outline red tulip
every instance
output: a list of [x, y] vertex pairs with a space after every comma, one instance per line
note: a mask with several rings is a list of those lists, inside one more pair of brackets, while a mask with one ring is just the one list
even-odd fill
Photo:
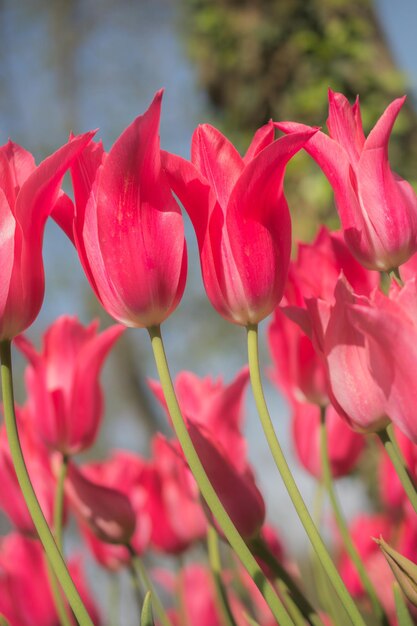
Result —
[[26, 381], [29, 394], [29, 411], [36, 430], [46, 445], [67, 455], [72, 455], [91, 446], [95, 440], [101, 421], [103, 410], [102, 394], [99, 383], [99, 375], [105, 358], [115, 342], [123, 331], [123, 326], [114, 326], [97, 335], [98, 322], [85, 327], [74, 317], [62, 316], [51, 325], [45, 334], [42, 352], [38, 353], [26, 338], [20, 337], [16, 338], [16, 345], [26, 356], [30, 363], [26, 371]]
[[[249, 379], [249, 372], [248, 367], [244, 367], [230, 384], [224, 384], [221, 379], [214, 380], [210, 377], [201, 378], [190, 372], [184, 371], [179, 373], [175, 381], [175, 389], [183, 415], [207, 429], [225, 449], [233, 449], [233, 462], [238, 469], [245, 468], [247, 461], [247, 443], [242, 433], [244, 412], [243, 413], [244, 395]], [[160, 383], [152, 380], [148, 382], [154, 393], [163, 406], [167, 410], [166, 404]]]
[[193, 422], [188, 421], [187, 427], [194, 446], [206, 473], [219, 498], [240, 535], [247, 540], [256, 536], [260, 530], [265, 520], [265, 504], [248, 464], [243, 471], [237, 470], [233, 462], [229, 449], [224, 449], [207, 430]]
[[151, 521], [151, 543], [154, 548], [167, 554], [177, 554], [185, 550], [197, 540], [205, 536], [207, 526], [205, 516], [201, 507], [197, 485], [181, 454], [174, 443], [170, 443], [162, 435], [158, 434], [153, 439], [152, 445], [153, 453], [152, 458], [146, 467], [141, 478], [141, 484], [144, 490], [143, 509]]
[[[358, 98], [352, 107], [343, 95], [329, 90], [329, 117], [327, 122], [330, 137], [319, 131], [305, 146], [306, 151], [314, 158], [325, 174], [333, 188], [346, 242], [355, 257], [367, 268], [379, 270], [388, 270], [398, 267], [417, 251], [417, 198], [410, 184], [391, 171], [388, 159], [388, 142], [394, 122], [406, 98], [398, 98], [390, 104], [366, 139], [363, 132]], [[275, 125], [286, 133], [298, 133], [307, 131], [309, 127], [298, 123], [282, 122]]]
[[389, 297], [377, 291], [374, 298], [359, 300], [348, 308], [349, 320], [368, 346], [370, 363], [369, 368], [374, 381], [374, 387], [378, 388], [384, 399], [385, 412], [399, 429], [416, 444], [417, 442], [417, 425], [415, 417], [415, 408], [417, 400], [417, 389], [415, 383], [415, 373], [417, 365], [417, 278], [408, 281], [402, 289], [396, 286], [392, 288]]
[[64, 175], [74, 160], [94, 135], [90, 132], [74, 138], [66, 145], [62, 147], [37, 166], [31, 154], [18, 145], [10, 141], [0, 148], [0, 221], [2, 236], [0, 248], [1, 283], [0, 296], [0, 340], [11, 339], [26, 329], [34, 321], [40, 310], [44, 294], [44, 274], [42, 256], [42, 244], [45, 222], [60, 198], [60, 186]]
[[[293, 408], [292, 431], [294, 446], [299, 460], [306, 470], [319, 480], [322, 476], [322, 471], [320, 437], [320, 409], [317, 405], [304, 403], [296, 403]], [[336, 478], [347, 475], [355, 466], [364, 447], [365, 442], [363, 436], [353, 431], [338, 414], [332, 405], [329, 405], [326, 410], [325, 422], [326, 426], [329, 460], [333, 477]]]
[[[146, 503], [148, 495], [143, 485], [143, 476], [146, 471], [146, 463], [139, 456], [126, 452], [119, 451], [113, 452], [112, 456], [104, 461], [83, 465], [82, 470], [84, 476], [95, 484], [115, 490], [127, 497], [136, 517], [135, 530], [130, 542], [138, 554], [142, 554], [148, 545], [151, 531], [151, 519], [146, 510]], [[130, 562], [131, 556], [125, 546], [110, 543], [100, 540], [83, 517], [78, 515], [82, 534], [96, 561], [106, 569], [116, 571]]]
[[335, 290], [334, 303], [312, 298], [307, 303], [315, 346], [322, 355], [326, 363], [329, 383], [329, 396], [337, 411], [347, 420], [351, 427], [360, 432], [375, 432], [385, 427], [389, 422], [390, 415], [387, 409], [387, 396], [389, 381], [385, 379], [386, 385], [382, 381], [382, 387], [376, 380], [376, 371], [381, 372], [382, 379], [386, 373], [384, 366], [386, 359], [381, 349], [376, 345], [372, 345], [353, 321], [355, 306], [358, 302], [368, 302], [367, 297], [355, 295], [345, 280], [340, 279]]
[[[366, 270], [354, 258], [344, 242], [340, 231], [331, 232], [322, 226], [312, 244], [299, 243], [296, 259], [291, 262], [288, 281], [281, 307], [275, 310], [275, 317], [269, 328], [269, 344], [274, 363], [273, 379], [284, 393], [290, 402], [311, 402], [325, 405], [328, 401], [327, 379], [324, 363], [315, 349], [306, 333], [311, 332], [306, 305], [306, 301], [313, 298], [332, 302], [337, 281], [342, 271], [347, 281], [356, 293], [368, 295], [379, 283], [379, 273]], [[313, 267], [320, 267], [320, 272], [312, 272]]]
[[214, 308], [230, 322], [243, 325], [259, 322], [271, 313], [282, 297], [289, 265], [291, 242], [291, 221], [283, 190], [283, 179], [285, 167], [289, 159], [305, 144], [315, 131], [311, 130], [274, 141], [271, 123], [258, 131], [245, 157], [241, 157], [231, 143], [216, 129], [208, 125], [199, 126], [193, 135], [191, 163], [175, 155], [163, 153], [163, 162], [173, 189], [187, 210], [197, 235], [203, 279], [207, 294]]
[[328, 402], [327, 395], [327, 379], [325, 366], [320, 356], [316, 351], [310, 339], [296, 323], [287, 317], [281, 308], [277, 307], [274, 312], [274, 317], [268, 329], [268, 342], [274, 365], [274, 369], [270, 373], [273, 381], [291, 404], [295, 402], [310, 402], [324, 405]]
[[[11, 534], [2, 538], [0, 545], [0, 614], [4, 615], [11, 626], [56, 626], [59, 622], [50, 588], [45, 557], [41, 544], [37, 541], [28, 539], [17, 534]], [[80, 560], [69, 561], [69, 570], [92, 620], [96, 626], [100, 623], [99, 615], [86, 586]]]
[[187, 264], [183, 222], [180, 210], [171, 193], [165, 174], [162, 169], [158, 134], [162, 91], [159, 91], [147, 111], [136, 119], [121, 135], [107, 155], [100, 144], [92, 144], [77, 160], [71, 170], [76, 203], [74, 216], [70, 214], [67, 207], [53, 215], [67, 233], [72, 236], [88, 279], [96, 295], [109, 314], [127, 326], [148, 327], [160, 324], [175, 310], [182, 296], [185, 285]]
[[95, 535], [102, 541], [112, 544], [128, 545], [131, 541], [136, 527], [136, 516], [129, 498], [120, 489], [107, 486], [89, 478], [86, 471], [80, 470], [72, 462], [68, 467], [68, 476], [65, 486], [65, 490], [71, 504], [80, 520], [88, 525]]

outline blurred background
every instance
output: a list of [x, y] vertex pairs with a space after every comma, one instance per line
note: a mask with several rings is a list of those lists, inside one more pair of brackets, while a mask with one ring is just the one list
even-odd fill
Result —
[[[417, 46], [415, 38], [417, 3], [413, 0], [273, 0], [53, 0], [0, 0], [0, 131], [2, 144], [10, 137], [32, 152], [38, 162], [65, 142], [71, 130], [77, 133], [98, 127], [106, 150], [135, 117], [147, 108], [156, 89], [165, 88], [161, 126], [161, 147], [188, 158], [191, 135], [198, 122], [215, 123], [244, 152], [255, 130], [270, 118], [294, 120], [323, 126], [327, 116], [327, 88], [342, 92], [352, 100], [360, 93], [365, 132], [369, 130], [390, 101], [406, 92], [409, 97], [394, 130], [389, 152], [393, 169], [414, 184], [417, 180]], [[173, 374], [183, 369], [230, 380], [246, 361], [245, 331], [222, 320], [210, 307], [202, 287], [195, 237], [187, 220], [187, 233], [190, 263], [187, 288], [180, 307], [165, 325], [166, 346]], [[90, 456], [100, 459], [110, 447], [123, 447], [148, 455], [149, 439], [156, 429], [168, 431], [165, 419], [147, 388], [146, 378], [156, 376], [146, 331], [128, 330], [105, 370], [106, 415], [102, 436]], [[44, 250], [47, 289], [42, 313], [27, 335], [38, 345], [45, 329], [59, 314], [70, 313], [87, 323], [94, 317], [101, 317], [103, 327], [111, 323], [93, 297], [72, 246], [52, 221], [47, 225]], [[300, 153], [289, 166], [285, 186], [293, 218], [295, 239], [312, 239], [319, 221], [338, 226], [330, 187], [311, 159]], [[263, 441], [249, 392], [246, 423], [251, 457], [267, 500], [269, 519], [280, 528], [286, 543], [300, 552], [305, 548], [298, 526]], [[285, 445], [305, 497], [310, 502], [313, 482], [295, 464], [288, 439], [288, 412], [277, 391], [267, 383], [267, 393], [278, 432]], [[352, 479], [341, 481], [344, 506], [349, 515], [368, 506], [368, 494]], [[267, 371], [269, 356], [262, 332], [262, 360]], [[17, 381], [19, 401], [25, 401], [22, 380]], [[22, 372], [23, 360], [17, 357], [18, 370]]]

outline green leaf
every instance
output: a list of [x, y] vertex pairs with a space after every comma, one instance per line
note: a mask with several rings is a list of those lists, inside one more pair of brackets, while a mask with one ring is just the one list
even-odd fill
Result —
[[152, 603], [151, 592], [147, 591], [143, 604], [141, 615], [141, 619], [140, 626], [155, 626], [154, 623], [152, 611]]
[[394, 583], [393, 588], [395, 601], [396, 611], [399, 626], [413, 626], [414, 623], [410, 615], [402, 593], [398, 584], [399, 583]]

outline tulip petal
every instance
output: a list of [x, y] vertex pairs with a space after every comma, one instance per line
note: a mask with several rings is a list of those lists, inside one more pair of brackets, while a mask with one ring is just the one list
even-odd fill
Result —
[[206, 234], [209, 217], [216, 203], [215, 197], [208, 182], [203, 177], [192, 163], [176, 155], [161, 150], [162, 165], [170, 185], [173, 191], [184, 206], [191, 220], [195, 230], [200, 251], [203, 246]]
[[244, 163], [246, 165], [261, 151], [268, 145], [274, 141], [274, 125], [271, 119], [269, 122], [257, 130], [243, 158]]
[[[381, 269], [389, 270], [393, 267], [397, 267], [410, 257], [415, 247], [415, 233], [417, 229], [417, 197], [409, 184], [391, 171], [388, 159], [388, 141], [395, 120], [406, 98], [400, 98], [390, 104], [367, 138], [360, 160], [358, 171], [358, 191], [362, 206], [365, 207], [371, 230], [374, 234], [372, 238], [376, 259], [381, 258]], [[391, 259], [391, 267], [387, 266], [387, 259]], [[389, 253], [394, 247], [395, 253]]]
[[118, 139], [108, 154], [100, 171], [99, 182], [97, 189], [97, 222], [98, 238], [107, 276], [107, 281], [117, 286], [118, 294], [125, 305], [131, 325], [148, 326], [161, 323], [178, 303], [185, 285], [186, 258], [182, 216], [179, 207], [173, 198], [165, 176], [161, 170], [158, 131], [162, 92], [158, 92], [148, 110], [131, 124]]
[[226, 137], [215, 128], [207, 123], [199, 126], [194, 133], [192, 140], [191, 159], [192, 162], [203, 177], [207, 180], [214, 192], [215, 196], [221, 207], [225, 210], [232, 190], [244, 167], [243, 160], [236, 149]]
[[9, 140], [9, 142], [0, 148], [0, 187], [6, 195], [10, 207], [14, 207], [16, 199], [20, 189], [29, 176], [36, 168], [35, 160], [31, 153], [25, 150], [25, 149]]
[[354, 106], [352, 107], [346, 97], [340, 93], [336, 93], [329, 89], [329, 116], [327, 121], [327, 125], [331, 138], [340, 144], [346, 150], [349, 159], [352, 164], [356, 164], [359, 160], [365, 140], [361, 120], [360, 113], [359, 100], [357, 99]]
[[347, 308], [350, 322], [370, 339], [370, 348], [372, 363], [372, 376], [386, 398], [386, 413], [398, 428], [415, 443], [417, 443], [417, 427], [415, 417], [415, 408], [417, 400], [417, 389], [415, 383], [415, 364], [417, 360], [417, 332], [412, 320], [406, 317], [399, 306], [387, 298], [381, 298], [378, 306], [352, 305]]

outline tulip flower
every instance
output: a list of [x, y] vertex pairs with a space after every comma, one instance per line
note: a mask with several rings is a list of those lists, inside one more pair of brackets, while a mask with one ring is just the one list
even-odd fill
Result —
[[72, 506], [81, 520], [85, 522], [99, 539], [107, 543], [125, 545], [130, 543], [135, 530], [136, 520], [135, 513], [128, 497], [118, 489], [105, 486], [97, 482], [90, 480], [84, 472], [71, 463], [68, 467], [68, 477], [65, 485], [65, 489]]
[[[45, 556], [40, 542], [26, 538], [17, 534], [11, 534], [2, 538], [0, 544], [0, 614], [4, 615], [11, 626], [56, 626], [59, 622], [51, 592]], [[80, 559], [71, 559], [69, 563], [69, 570], [91, 617], [93, 623], [98, 626], [101, 621], [96, 607], [86, 586]]]
[[310, 402], [324, 405], [328, 402], [327, 395], [327, 379], [325, 366], [320, 356], [316, 351], [311, 340], [296, 323], [287, 317], [281, 308], [277, 307], [274, 312], [274, 317], [268, 329], [268, 342], [274, 365], [273, 369], [270, 374], [273, 381], [291, 404], [295, 402]]
[[99, 374], [108, 353], [123, 331], [123, 326], [116, 325], [97, 335], [98, 321], [85, 328], [75, 317], [62, 316], [51, 325], [44, 336], [42, 352], [38, 353], [26, 338], [19, 336], [15, 343], [28, 359], [30, 363], [26, 371], [26, 383], [29, 394], [29, 411], [35, 429], [46, 445], [67, 455], [73, 455], [91, 446], [95, 439], [100, 425], [103, 411], [102, 393], [99, 383]]
[[[120, 450], [112, 453], [111, 457], [100, 462], [86, 464], [82, 466], [81, 471], [85, 479], [99, 486], [119, 492], [127, 498], [136, 517], [135, 530], [129, 542], [137, 554], [142, 554], [148, 545], [150, 538], [152, 521], [146, 510], [147, 492], [143, 484], [143, 478], [147, 465], [145, 461], [137, 455]], [[104, 567], [114, 571], [130, 562], [131, 557], [126, 547], [112, 543], [106, 542], [100, 539], [82, 515], [78, 515], [81, 531], [95, 559]]]
[[[230, 384], [224, 384], [221, 379], [214, 380], [210, 377], [201, 378], [190, 372], [184, 371], [179, 373], [175, 381], [175, 390], [183, 415], [207, 429], [225, 449], [233, 449], [233, 462], [238, 469], [246, 466], [247, 444], [242, 432], [244, 415], [243, 410], [244, 395], [249, 379], [248, 367], [243, 367]], [[161, 385], [156, 381], [150, 380], [149, 385], [161, 404], [167, 409]]]
[[10, 141], [0, 148], [0, 222], [2, 237], [0, 249], [1, 278], [0, 301], [0, 340], [11, 339], [26, 329], [34, 321], [40, 310], [44, 294], [44, 274], [42, 256], [42, 245], [45, 222], [57, 203], [61, 203], [62, 195], [60, 188], [63, 177], [74, 160], [95, 134], [90, 132], [73, 138], [68, 144], [62, 147], [37, 166], [31, 154], [20, 146]]
[[256, 324], [270, 314], [282, 297], [289, 265], [291, 244], [291, 221], [283, 190], [283, 178], [286, 164], [297, 151], [302, 148], [315, 131], [310, 130], [274, 141], [271, 122], [259, 130], [243, 159], [231, 143], [217, 130], [209, 125], [199, 126], [192, 137], [191, 163], [175, 155], [163, 152], [163, 163], [173, 189], [189, 214], [197, 236], [203, 280], [208, 297], [215, 309], [229, 321], [241, 325]]
[[[325, 423], [327, 432], [329, 460], [333, 477], [338, 478], [349, 474], [355, 466], [365, 445], [364, 437], [351, 429], [337, 412], [331, 404], [326, 409]], [[294, 405], [292, 423], [292, 432], [294, 447], [298, 458], [305, 469], [316, 478], [320, 479], [322, 475], [322, 465], [320, 453], [320, 408], [314, 404], [298, 403]]]
[[311, 299], [306, 301], [315, 345], [326, 363], [329, 386], [329, 396], [338, 413], [344, 417], [352, 428], [360, 432], [378, 432], [390, 423], [390, 415], [387, 409], [387, 394], [389, 390], [389, 382], [387, 378], [381, 386], [375, 379], [376, 371], [380, 371], [383, 378], [385, 372], [384, 365], [387, 360], [381, 348], [369, 342], [362, 331], [357, 328], [352, 319], [355, 303], [368, 301], [365, 296], [356, 296], [344, 279], [340, 279], [335, 290], [334, 302], [330, 303], [320, 299]]
[[88, 279], [98, 299], [109, 314], [126, 326], [137, 327], [149, 327], [159, 325], [176, 309], [185, 288], [187, 262], [183, 223], [180, 209], [173, 197], [165, 175], [162, 169], [158, 134], [162, 91], [158, 91], [147, 111], [136, 119], [121, 135], [106, 155], [100, 143], [92, 143], [77, 160], [71, 170], [75, 197], [75, 208], [63, 207], [54, 213], [54, 218], [73, 240]]
[[360, 299], [348, 308], [348, 312], [350, 323], [362, 337], [369, 350], [369, 371], [372, 375], [374, 388], [378, 388], [384, 399], [385, 413], [400, 430], [415, 443], [417, 442], [417, 427], [414, 408], [417, 401], [417, 391], [415, 383], [415, 373], [417, 366], [417, 279], [408, 280], [402, 289], [394, 285], [388, 297], [377, 291], [373, 299]]
[[[316, 161], [332, 185], [346, 243], [356, 258], [367, 268], [388, 271], [401, 265], [417, 251], [417, 197], [410, 184], [391, 171], [388, 159], [388, 144], [391, 131], [406, 97], [395, 99], [387, 108], [366, 139], [363, 130], [358, 98], [352, 107], [343, 95], [329, 90], [329, 116], [327, 122], [330, 137], [320, 131], [305, 145], [305, 149]], [[292, 122], [280, 122], [275, 125], [287, 134], [305, 132], [310, 127]]]
[[243, 471], [238, 471], [234, 465], [228, 450], [223, 448], [207, 430], [193, 422], [188, 421], [187, 427], [194, 446], [206, 473], [219, 498], [239, 533], [244, 539], [249, 540], [258, 534], [264, 522], [265, 516], [265, 506], [263, 498], [256, 484], [252, 473], [248, 465]]
[[143, 504], [143, 512], [151, 519], [151, 529], [150, 540], [152, 547], [161, 552], [169, 554], [178, 554], [182, 552], [195, 542], [205, 536], [207, 527], [205, 516], [200, 503], [198, 489], [193, 477], [175, 443], [171, 443], [158, 433], [152, 440], [152, 458], [145, 468], [141, 477], [141, 485], [144, 491]]

